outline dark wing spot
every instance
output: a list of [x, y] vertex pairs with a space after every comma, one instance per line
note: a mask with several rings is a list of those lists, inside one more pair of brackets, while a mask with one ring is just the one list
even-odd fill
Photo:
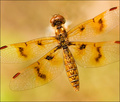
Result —
[[40, 64], [37, 60], [38, 65], [40, 65]]
[[25, 42], [26, 47], [27, 45], [27, 43]]
[[97, 47], [98, 54], [99, 52], [100, 54], [100, 48], [102, 47]]
[[35, 68], [37, 71], [38, 73], [39, 71], [39, 67], [35, 67]]
[[36, 71], [37, 71], [38, 77], [43, 78], [41, 79], [46, 79], [46, 75], [41, 73], [40, 72], [40, 68], [39, 67], [35, 67]]
[[45, 59], [50, 60], [54, 59], [53, 58], [53, 56], [49, 56], [48, 54], [48, 57], [47, 55]]
[[98, 23], [101, 24], [103, 23], [102, 19], [99, 19]]
[[82, 44], [79, 49], [81, 50], [86, 48], [86, 45], [84, 44]]
[[101, 54], [98, 54], [98, 58], [97, 56], [95, 60], [96, 60], [97, 63], [102, 56]]
[[94, 47], [96, 47], [96, 44], [94, 42]]
[[77, 45], [75, 43], [71, 42], [70, 43], [69, 41], [68, 46], [75, 45]]
[[17, 73], [13, 76], [13, 80], [14, 79], [17, 77], [19, 77], [17, 76], [21, 74], [19, 72]]
[[99, 31], [102, 31], [104, 26], [103, 25], [103, 20], [101, 19], [100, 18], [98, 22], [100, 25]]
[[86, 28], [82, 26], [80, 29], [80, 31], [82, 31]]
[[9, 46], [2, 46], [1, 48], [0, 46], [0, 50], [3, 49], [7, 48]]
[[23, 48], [21, 47], [19, 47], [19, 51], [22, 52], [23, 52]]
[[41, 41], [38, 41], [37, 43], [38, 45], [42, 45]]
[[19, 47], [19, 50], [22, 56], [27, 57], [27, 55], [23, 53], [24, 49], [25, 48]]
[[98, 53], [98, 55], [95, 59], [97, 63], [99, 60], [102, 56], [100, 50], [101, 47], [97, 47], [97, 49], [96, 49]]
[[41, 74], [41, 72], [38, 76], [44, 79], [46, 79], [46, 75], [45, 74]]
[[27, 57], [26, 53], [25, 55], [23, 51], [24, 51], [24, 48], [20, 47], [19, 46], [19, 50], [22, 56]]
[[108, 10], [111, 11], [117, 9], [117, 7], [114, 7], [110, 9]]
[[95, 24], [95, 22], [94, 17], [93, 19], [92, 19]]

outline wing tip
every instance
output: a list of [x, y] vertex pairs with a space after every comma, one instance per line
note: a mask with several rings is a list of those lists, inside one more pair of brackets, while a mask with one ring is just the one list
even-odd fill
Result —
[[0, 47], [0, 50], [3, 49], [7, 48], [8, 46], [5, 45], [5, 46]]
[[108, 10], [111, 11], [112, 11], [118, 8], [119, 7], [113, 7]]
[[120, 44], [120, 41], [115, 41], [114, 43]]
[[13, 80], [14, 79], [20, 75], [19, 71], [18, 73], [17, 73], [13, 76]]

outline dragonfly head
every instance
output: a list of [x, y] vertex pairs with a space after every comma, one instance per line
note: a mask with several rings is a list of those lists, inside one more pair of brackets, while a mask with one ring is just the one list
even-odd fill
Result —
[[52, 27], [59, 26], [65, 23], [65, 18], [62, 16], [58, 14], [56, 14], [51, 18], [50, 22], [52, 26]]

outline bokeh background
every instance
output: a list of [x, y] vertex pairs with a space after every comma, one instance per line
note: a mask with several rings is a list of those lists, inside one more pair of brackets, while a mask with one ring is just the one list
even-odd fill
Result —
[[[37, 38], [42, 37], [53, 35], [48, 29], [50, 24], [49, 21], [53, 14], [60, 14], [64, 16], [67, 20], [71, 22], [70, 28], [71, 28], [80, 23], [96, 16], [106, 10], [112, 7], [120, 5], [119, 4], [119, 0], [117, 1], [103, 1], [98, 0], [100, 1], [95, 0], [97, 1], [1, 1], [1, 46], [3, 45], [21, 42], [26, 41]], [[118, 101], [119, 99], [119, 62], [116, 62], [103, 67], [97, 68], [84, 68], [78, 67], [79, 71], [80, 83], [80, 91], [76, 92], [75, 92], [70, 84], [66, 75], [65, 71], [53, 81], [43, 86], [29, 90], [23, 91], [13, 91], [9, 89], [9, 83], [13, 75], [17, 72], [22, 69], [24, 65], [20, 64], [1, 64], [1, 101]], [[115, 29], [111, 31], [111, 36], [109, 35], [110, 38], [107, 40], [114, 40], [119, 39], [118, 34], [119, 36], [119, 30], [120, 29], [116, 28]], [[113, 36], [112, 35], [113, 33], [117, 35]]]

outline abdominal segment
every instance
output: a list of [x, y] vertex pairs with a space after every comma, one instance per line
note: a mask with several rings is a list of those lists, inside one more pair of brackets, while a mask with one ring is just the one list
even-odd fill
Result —
[[63, 47], [63, 53], [65, 66], [67, 74], [68, 77], [70, 82], [71, 82], [71, 84], [73, 87], [75, 91], [79, 91], [79, 79], [77, 67], [75, 63], [75, 61], [69, 49], [68, 48], [67, 46], [65, 49]]

